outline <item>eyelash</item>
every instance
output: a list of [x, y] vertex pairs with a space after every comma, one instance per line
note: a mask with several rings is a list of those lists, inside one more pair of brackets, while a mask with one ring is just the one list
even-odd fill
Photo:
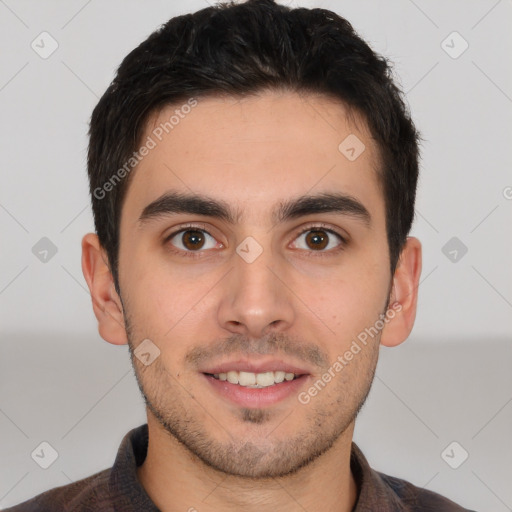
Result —
[[[307, 251], [309, 257], [316, 257], [329, 256], [336, 254], [345, 249], [347, 242], [345, 237], [335, 230], [322, 223], [318, 223], [309, 226], [303, 229], [296, 236], [294, 240], [304, 234], [310, 231], [324, 231], [339, 238], [341, 242], [340, 245], [335, 248], [328, 251]], [[177, 230], [167, 236], [164, 240], [164, 245], [168, 246], [170, 251], [176, 254], [186, 256], [184, 257], [196, 258], [203, 257], [202, 254], [206, 251], [185, 251], [175, 248], [173, 245], [168, 243], [172, 238], [181, 233], [191, 230], [195, 230], [204, 232], [213, 237], [204, 226], [193, 224], [187, 224], [182, 226]]]

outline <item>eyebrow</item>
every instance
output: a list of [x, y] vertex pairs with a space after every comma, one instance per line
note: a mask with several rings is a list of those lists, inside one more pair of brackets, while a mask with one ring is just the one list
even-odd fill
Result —
[[[244, 213], [239, 209], [234, 209], [225, 201], [199, 194], [168, 191], [144, 208], [138, 220], [139, 225], [142, 226], [152, 220], [177, 214], [189, 214], [200, 215], [218, 219], [233, 225], [238, 224]], [[372, 217], [366, 207], [357, 199], [350, 195], [339, 193], [329, 193], [325, 192], [314, 195], [306, 195], [280, 202], [274, 209], [271, 216], [273, 223], [280, 223], [313, 214], [326, 213], [334, 213], [351, 217], [364, 223], [367, 227], [371, 226]]]

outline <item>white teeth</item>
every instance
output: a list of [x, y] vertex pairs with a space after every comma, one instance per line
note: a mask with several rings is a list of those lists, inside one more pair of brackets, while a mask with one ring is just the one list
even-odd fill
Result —
[[274, 374], [275, 383], [280, 383], [284, 381], [285, 377], [285, 372], [283, 371], [275, 371]]
[[238, 379], [239, 372], [234, 371], [230, 371], [228, 372], [227, 373], [227, 381], [233, 384], [238, 384], [239, 380]]
[[267, 372], [263, 373], [260, 373], [256, 375], [256, 382], [259, 386], [266, 387], [274, 384], [275, 380], [274, 376], [274, 372]]
[[286, 373], [282, 371], [256, 373], [241, 371], [240, 372], [234, 371], [228, 371], [230, 372], [214, 374], [214, 377], [222, 381], [227, 381], [232, 384], [237, 384], [244, 387], [259, 388], [267, 387], [278, 383], [282, 383], [285, 380], [290, 381], [295, 378], [295, 373]]
[[242, 386], [246, 386], [255, 385], [256, 383], [256, 374], [247, 372], [241, 371], [240, 370], [238, 380], [238, 384]]

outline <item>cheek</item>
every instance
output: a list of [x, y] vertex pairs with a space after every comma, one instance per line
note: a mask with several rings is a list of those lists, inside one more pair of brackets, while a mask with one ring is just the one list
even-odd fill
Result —
[[[200, 283], [185, 279], [179, 267], [173, 268], [157, 249], [149, 251], [138, 251], [134, 246], [130, 257], [125, 257], [122, 261], [122, 292], [129, 297], [131, 313], [138, 321], [139, 325], [152, 329], [161, 335], [166, 333], [172, 326], [192, 308], [204, 286]], [[125, 254], [130, 251], [126, 250]]]
[[160, 349], [160, 360], [167, 371], [179, 380], [185, 355], [193, 344], [200, 346], [211, 340], [212, 333], [211, 324], [208, 318], [209, 312], [205, 310], [211, 303], [207, 300], [208, 292], [212, 285], [209, 280], [195, 281], [191, 282], [186, 278], [159, 272], [153, 266], [153, 270], [138, 274], [137, 279], [133, 279], [130, 291], [130, 313], [136, 337], [135, 341], [147, 338], [151, 339]]
[[354, 273], [352, 275], [329, 279], [323, 287], [322, 293], [316, 299], [312, 298], [316, 303], [314, 309], [320, 318], [324, 319], [328, 325], [335, 333], [337, 339], [342, 342], [348, 337], [354, 336], [377, 320], [385, 304], [387, 289], [387, 282], [376, 278], [379, 274], [370, 272], [361, 276]]

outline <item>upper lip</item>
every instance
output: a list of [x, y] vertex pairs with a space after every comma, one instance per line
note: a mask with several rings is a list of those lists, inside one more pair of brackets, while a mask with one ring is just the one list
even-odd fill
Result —
[[262, 373], [272, 371], [283, 371], [286, 373], [293, 373], [297, 375], [309, 374], [311, 372], [306, 369], [297, 365], [277, 359], [264, 359], [258, 360], [238, 359], [203, 367], [199, 370], [203, 373], [213, 374], [226, 373], [229, 371], [242, 371], [252, 373]]

